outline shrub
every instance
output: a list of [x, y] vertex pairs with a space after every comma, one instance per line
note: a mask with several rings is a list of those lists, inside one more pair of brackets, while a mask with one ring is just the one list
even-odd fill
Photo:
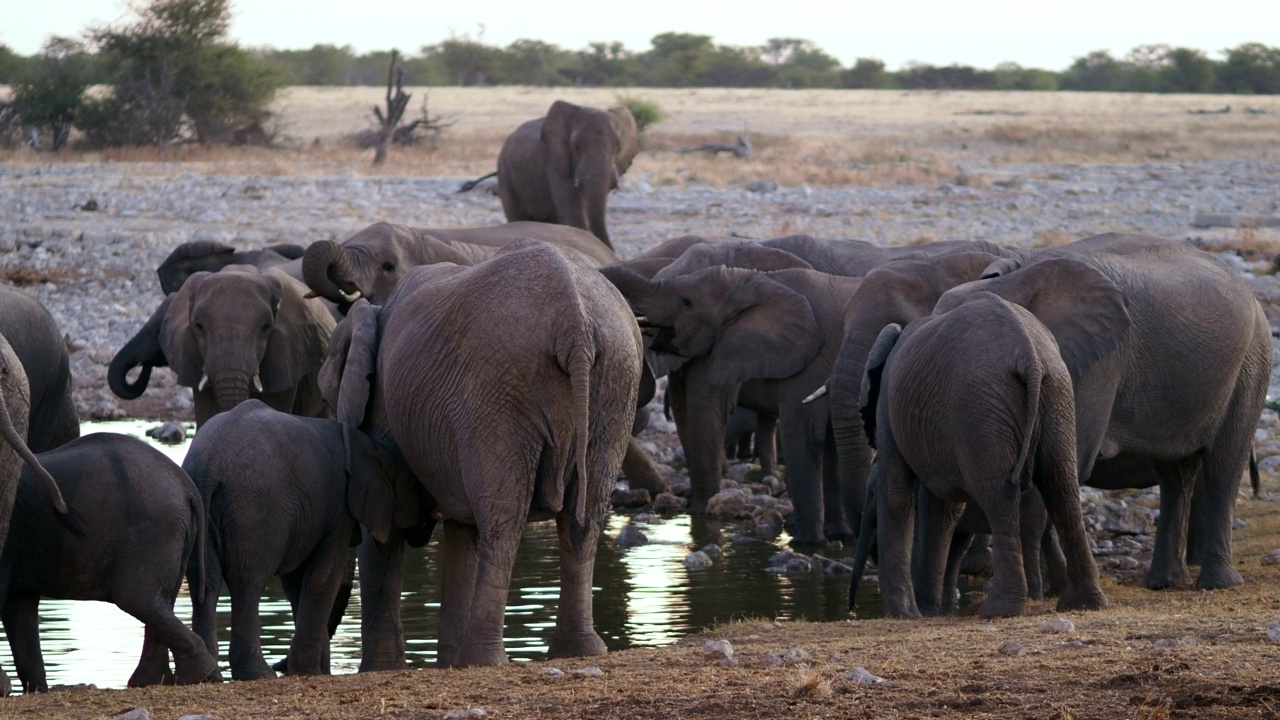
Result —
[[638, 131], [642, 132], [649, 126], [657, 123], [666, 118], [666, 114], [655, 101], [633, 96], [619, 96], [616, 100], [630, 111], [636, 123]]
[[13, 89], [13, 105], [22, 122], [49, 133], [51, 150], [58, 151], [65, 146], [86, 90], [91, 82], [92, 62], [78, 41], [54, 37], [47, 42], [39, 55], [32, 59]]

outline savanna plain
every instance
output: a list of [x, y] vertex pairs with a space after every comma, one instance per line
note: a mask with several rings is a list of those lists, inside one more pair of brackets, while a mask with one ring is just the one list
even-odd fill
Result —
[[[655, 101], [668, 117], [645, 131], [642, 152], [610, 201], [610, 230], [623, 257], [686, 233], [764, 238], [795, 232], [896, 244], [970, 238], [1044, 247], [1105, 231], [1142, 232], [1192, 240], [1226, 256], [1251, 280], [1275, 328], [1280, 288], [1274, 277], [1280, 232], [1258, 221], [1280, 213], [1280, 97], [1040, 93], [667, 89], [415, 88], [410, 114], [426, 96], [429, 110], [454, 122], [432, 142], [395, 150], [378, 169], [348, 138], [369, 124], [378, 88], [291, 88], [277, 102], [280, 148], [140, 149], [50, 156], [23, 150], [0, 151], [0, 274], [32, 289], [69, 330], [80, 410], [88, 416], [184, 417], [191, 410], [172, 381], [132, 404], [105, 393], [105, 364], [161, 299], [152, 269], [179, 241], [206, 236], [240, 244], [340, 239], [379, 219], [426, 227], [501, 222], [501, 206], [484, 188], [455, 196], [461, 181], [491, 171], [502, 140], [519, 122], [541, 115], [555, 98], [608, 107], [623, 94]], [[1140, 574], [1103, 578], [1110, 605], [1100, 612], [1067, 614], [1075, 629], [1056, 633], [1044, 625], [1058, 616], [1051, 602], [1033, 603], [1028, 616], [990, 621], [968, 615], [912, 621], [854, 618], [832, 623], [802, 623], [750, 616], [665, 647], [616, 652], [602, 657], [456, 670], [434, 670], [128, 690], [77, 689], [0, 701], [0, 718], [110, 717], [143, 706], [159, 719], [204, 712], [215, 718], [436, 718], [478, 707], [490, 718], [1098, 718], [1271, 718], [1280, 713], [1280, 630], [1267, 632], [1280, 618], [1280, 566], [1261, 564], [1262, 555], [1280, 546], [1280, 479], [1264, 461], [1262, 496], [1239, 498], [1234, 552], [1245, 586], [1216, 592], [1145, 590]], [[679, 151], [706, 142], [728, 142], [745, 130], [754, 149], [750, 160]], [[730, 640], [737, 663], [727, 665], [703, 652], [707, 640]], [[1259, 440], [1280, 426], [1269, 410]], [[882, 681], [858, 682], [854, 668], [863, 668]], [[1008, 640], [1022, 645], [1022, 653], [1000, 653]], [[99, 210], [77, 209], [92, 198]]]

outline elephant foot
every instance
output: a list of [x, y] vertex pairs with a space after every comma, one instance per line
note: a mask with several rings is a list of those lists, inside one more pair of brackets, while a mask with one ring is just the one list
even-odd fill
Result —
[[[219, 670], [217, 661], [201, 648], [202, 652], [198, 655], [180, 662], [175, 658], [174, 682], [179, 685], [194, 684], [204, 682], [222, 682], [223, 678]], [[270, 673], [273, 678], [274, 673]]]
[[404, 657], [392, 658], [382, 658], [371, 656], [367, 656], [362, 658], [358, 671], [359, 673], [374, 672], [400, 671], [408, 668], [408, 664]]
[[838, 542], [848, 547], [855, 547], [857, 543], [858, 539], [857, 533], [847, 525], [827, 525], [824, 529], [824, 534], [827, 539], [832, 542]]
[[1222, 563], [1206, 564], [1201, 568], [1196, 585], [1197, 590], [1224, 589], [1239, 586], [1244, 584], [1242, 576], [1230, 566]]
[[12, 682], [4, 671], [0, 668], [0, 697], [7, 697], [12, 694]]
[[917, 619], [923, 616], [912, 598], [898, 597], [898, 593], [890, 592], [886, 593], [882, 586], [882, 600], [885, 616], [895, 618]]
[[287, 655], [270, 666], [273, 671], [281, 675], [287, 674], [289, 658]]
[[555, 633], [550, 641], [548, 649], [548, 658], [554, 658], [577, 657], [593, 655], [601, 655], [607, 653], [607, 648], [604, 642], [597, 633], [592, 630], [585, 633]]
[[1057, 611], [1062, 612], [1081, 610], [1100, 610], [1107, 606], [1107, 599], [1101, 589], [1096, 587], [1085, 589], [1069, 589], [1064, 591], [1056, 606]]
[[453, 658], [452, 667], [486, 666], [505, 665], [508, 661], [508, 656], [499, 639], [497, 644], [473, 642], [467, 643]]
[[273, 679], [277, 677], [276, 672], [263, 661], [260, 661], [240, 666], [233, 665], [231, 669], [232, 680], [243, 681], [267, 679]]
[[705, 513], [709, 498], [695, 495], [691, 495], [688, 499], [688, 509], [690, 513], [697, 514], [701, 514]]
[[[1160, 564], [1153, 562], [1146, 576], [1145, 584], [1148, 589], [1157, 590], [1186, 588], [1191, 586], [1192, 580], [1186, 565], [1180, 563], [1172, 564]], [[1203, 570], [1200, 577], [1204, 577]], [[1239, 575], [1235, 574], [1238, 581]]]
[[815, 552], [826, 548], [829, 544], [826, 539], [821, 534], [811, 535], [799, 534], [793, 536], [788, 542], [789, 546], [794, 549], [807, 552]]
[[1023, 615], [1026, 611], [1026, 597], [1011, 597], [989, 596], [978, 609], [978, 615], [983, 618], [1009, 617]]

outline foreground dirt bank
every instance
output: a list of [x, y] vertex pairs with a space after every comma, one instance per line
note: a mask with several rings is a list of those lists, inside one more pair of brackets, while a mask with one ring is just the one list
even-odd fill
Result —
[[[1274, 718], [1280, 705], [1280, 642], [1268, 637], [1268, 626], [1280, 620], [1277, 566], [1261, 566], [1260, 557], [1274, 547], [1280, 523], [1280, 502], [1245, 499], [1237, 510], [1246, 525], [1236, 533], [1236, 555], [1246, 586], [1220, 592], [1150, 592], [1138, 586], [1105, 584], [1111, 607], [1096, 613], [1055, 614], [1050, 603], [1037, 603], [1029, 616], [989, 621], [970, 616], [911, 621], [858, 620], [830, 623], [779, 623], [756, 617], [720, 627], [670, 647], [619, 652], [600, 657], [459, 670], [428, 670], [130, 690], [81, 689], [0, 701], [0, 718], [110, 718], [143, 706], [158, 720], [205, 712], [215, 718], [440, 718], [478, 708], [489, 718], [846, 718], [853, 717], [1118, 719], [1123, 718]], [[707, 640], [729, 640], [737, 666], [725, 666], [703, 650]], [[1073, 632], [1051, 632], [1043, 626], [1058, 617], [1073, 621]], [[885, 682], [846, 680], [861, 667]]]

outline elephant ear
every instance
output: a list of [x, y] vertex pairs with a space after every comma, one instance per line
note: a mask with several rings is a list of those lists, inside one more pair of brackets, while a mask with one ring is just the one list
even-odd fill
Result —
[[421, 522], [422, 490], [414, 477], [406, 471], [391, 453], [358, 429], [344, 424], [342, 428], [347, 482], [347, 504], [350, 512], [373, 536], [380, 543], [386, 543], [392, 530], [413, 527]]
[[272, 301], [275, 307], [275, 321], [260, 367], [261, 382], [265, 393], [281, 392], [296, 386], [304, 377], [314, 374], [321, 366], [336, 322], [322, 300], [304, 298], [307, 288], [280, 270], [273, 268], [262, 273], [270, 288]]
[[896, 323], [885, 326], [878, 336], [869, 353], [862, 379], [859, 397], [859, 412], [862, 418], [864, 430], [870, 447], [876, 448], [876, 417], [884, 368], [889, 354], [900, 338], [902, 327]]
[[758, 378], [785, 378], [800, 372], [817, 354], [823, 342], [814, 312], [806, 297], [762, 273], [740, 271], [739, 279], [727, 298], [732, 313], [710, 353], [708, 376], [716, 384], [732, 384]]
[[1040, 320], [1054, 336], [1073, 381], [1077, 381], [1098, 361], [1120, 345], [1132, 325], [1127, 296], [1092, 261], [1079, 257], [1061, 257], [1030, 263], [1008, 274], [988, 280], [969, 283], [943, 295], [935, 309], [938, 314], [959, 304], [976, 292], [989, 291], [1028, 310]]
[[573, 162], [570, 142], [575, 114], [580, 110], [579, 106], [563, 101], [557, 100], [550, 107], [543, 121], [540, 137], [547, 150], [547, 156], [550, 170], [560, 177], [568, 178], [573, 176]]
[[163, 291], [166, 295], [176, 292], [193, 273], [200, 271], [215, 272], [225, 266], [234, 262], [234, 247], [219, 242], [208, 240], [199, 240], [184, 243], [175, 248], [170, 254], [158, 267], [156, 271]]
[[618, 139], [618, 145], [615, 155], [615, 164], [617, 175], [620, 176], [626, 173], [638, 152], [638, 128], [633, 115], [626, 106], [616, 106], [609, 109], [612, 124]]
[[199, 349], [191, 317], [196, 289], [214, 273], [202, 271], [192, 274], [172, 296], [160, 330], [161, 348], [171, 368], [176, 372], [179, 385], [196, 388], [203, 375], [203, 357]]
[[362, 299], [353, 304], [346, 317], [336, 328], [330, 341], [326, 358], [318, 379], [322, 395], [340, 422], [353, 426], [360, 426], [365, 418], [376, 366], [378, 339], [378, 312], [376, 307]]
[[999, 259], [989, 264], [979, 275], [979, 279], [990, 279], [1004, 276], [1009, 274], [1023, 266], [1023, 259], [1015, 257], [1008, 257]]

